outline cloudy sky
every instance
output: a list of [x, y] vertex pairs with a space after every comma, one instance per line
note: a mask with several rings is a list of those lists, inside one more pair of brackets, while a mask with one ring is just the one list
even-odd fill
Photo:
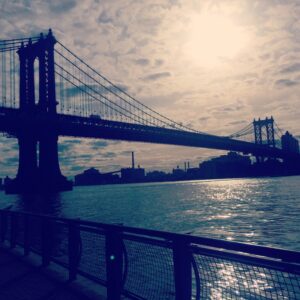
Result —
[[[1, 39], [35, 35], [52, 27], [57, 39], [114, 82], [125, 87], [127, 91], [142, 102], [174, 120], [188, 124], [198, 130], [226, 136], [242, 128], [255, 118], [273, 115], [278, 125], [296, 135], [300, 135], [300, 99], [300, 2], [296, 0], [210, 0], [58, 0], [0, 0], [0, 17]], [[60, 160], [64, 174], [71, 176], [92, 165], [106, 172], [130, 165], [130, 151], [135, 150], [137, 162], [147, 169], [169, 169], [188, 160], [196, 167], [200, 161], [222, 153], [217, 151], [170, 146], [98, 140], [85, 140], [60, 138]], [[16, 174], [18, 148], [15, 139], [2, 137], [0, 141], [0, 176]]]

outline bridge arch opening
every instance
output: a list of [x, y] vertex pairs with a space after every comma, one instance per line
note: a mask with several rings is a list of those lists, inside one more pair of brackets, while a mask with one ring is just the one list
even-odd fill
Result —
[[39, 102], [40, 98], [40, 90], [39, 86], [40, 84], [39, 71], [40, 65], [39, 60], [37, 57], [34, 61], [34, 93], [35, 105], [37, 106]]

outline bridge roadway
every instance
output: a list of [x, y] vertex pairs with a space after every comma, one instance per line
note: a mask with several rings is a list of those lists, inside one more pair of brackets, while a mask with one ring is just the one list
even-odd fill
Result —
[[33, 134], [42, 135], [45, 130], [57, 130], [58, 135], [85, 138], [107, 139], [153, 143], [194, 147], [235, 151], [256, 156], [275, 157], [280, 158], [299, 159], [300, 155], [286, 152], [278, 148], [274, 148], [264, 145], [258, 145], [253, 143], [231, 139], [223, 137], [201, 133], [190, 132], [179, 130], [150, 126], [86, 117], [58, 114], [51, 118], [48, 114], [44, 116], [38, 113], [31, 115], [14, 108], [8, 108], [0, 107], [0, 131], [14, 136], [28, 126]]

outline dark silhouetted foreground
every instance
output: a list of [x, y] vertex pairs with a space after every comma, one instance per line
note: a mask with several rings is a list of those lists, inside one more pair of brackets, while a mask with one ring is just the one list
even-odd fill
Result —
[[0, 248], [0, 300], [37, 300], [41, 299], [54, 300], [80, 300], [105, 299], [103, 298], [86, 295], [78, 289], [80, 287], [73, 287], [71, 283], [65, 280], [61, 280], [49, 272], [45, 272], [45, 270], [26, 261], [15, 254], [9, 253], [9, 251]]
[[[94, 283], [95, 288], [102, 286], [106, 288], [107, 300], [119, 300], [124, 296], [130, 299], [174, 299], [178, 300], [205, 299], [300, 299], [300, 252], [278, 249], [173, 233], [114, 225], [71, 219], [59, 218], [5, 210], [0, 210], [0, 234], [2, 247], [21, 248], [26, 257], [35, 252], [40, 258], [41, 268], [47, 270], [54, 265], [60, 266], [71, 282], [77, 282], [79, 274]], [[44, 286], [50, 290], [56, 289], [48, 282], [44, 282], [35, 268], [32, 275], [37, 282], [31, 285], [38, 290]], [[2, 272], [3, 280], [10, 276], [9, 272]], [[17, 279], [11, 281], [12, 286], [19, 284]], [[25, 279], [30, 281], [30, 272]], [[13, 270], [12, 265], [8, 270]], [[22, 268], [16, 268], [21, 272]]]

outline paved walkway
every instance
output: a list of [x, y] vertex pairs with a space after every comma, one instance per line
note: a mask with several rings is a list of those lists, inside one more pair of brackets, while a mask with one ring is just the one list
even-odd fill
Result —
[[11, 300], [40, 300], [44, 299], [51, 300], [81, 300], [106, 299], [92, 291], [88, 292], [75, 283], [70, 283], [66, 280], [59, 279], [59, 276], [54, 277], [50, 270], [44, 269], [29, 262], [20, 256], [5, 249], [0, 249], [0, 299]]

